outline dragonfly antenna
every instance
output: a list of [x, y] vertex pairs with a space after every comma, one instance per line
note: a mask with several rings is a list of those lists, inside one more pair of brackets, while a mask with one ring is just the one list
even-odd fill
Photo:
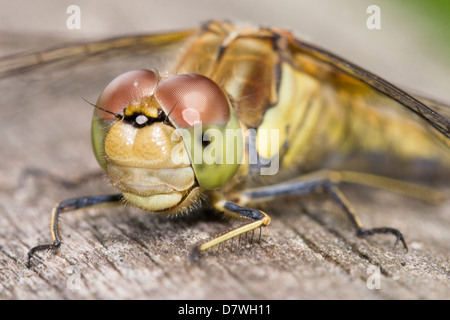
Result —
[[110, 114], [114, 115], [116, 118], [121, 119], [123, 118], [122, 114], [112, 112], [106, 109], [100, 107], [92, 103], [85, 99], [86, 98], [81, 97], [83, 100], [92, 106], [100, 110]]

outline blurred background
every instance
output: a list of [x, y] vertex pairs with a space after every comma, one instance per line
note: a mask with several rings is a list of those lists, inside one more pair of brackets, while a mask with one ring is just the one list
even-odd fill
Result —
[[[206, 20], [222, 18], [242, 23], [283, 27], [291, 30], [301, 38], [328, 49], [402, 86], [449, 102], [450, 72], [450, 2], [445, 0], [338, 0], [283, 0], [279, 1], [263, 0], [194, 0], [188, 1], [158, 0], [140, 1], [136, 0], [124, 1], [97, 0], [93, 1], [42, 1], [17, 0], [13, 2], [1, 0], [0, 25], [0, 56], [17, 52], [39, 50], [52, 45], [81, 40], [101, 39], [105, 37], [191, 28]], [[79, 5], [81, 12], [81, 29], [71, 30], [66, 28], [67, 8], [71, 4]], [[366, 11], [370, 5], [380, 6], [381, 29], [369, 30], [365, 24], [370, 15]]]

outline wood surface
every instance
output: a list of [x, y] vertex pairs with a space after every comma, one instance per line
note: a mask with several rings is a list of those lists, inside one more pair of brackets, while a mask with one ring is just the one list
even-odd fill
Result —
[[[49, 226], [50, 212], [56, 202], [72, 197], [113, 192], [99, 170], [90, 146], [90, 125], [92, 110], [81, 98], [94, 102], [102, 89], [115, 75], [133, 68], [151, 66], [153, 62], [143, 56], [109, 58], [93, 57], [88, 63], [76, 61], [66, 65], [49, 66], [15, 74], [0, 80], [0, 150], [0, 299], [449, 299], [450, 209], [449, 201], [440, 206], [434, 206], [384, 191], [344, 185], [343, 189], [367, 227], [389, 226], [401, 229], [411, 250], [406, 253], [400, 246], [392, 251], [394, 238], [386, 234], [364, 239], [358, 238], [340, 210], [323, 195], [275, 201], [262, 208], [273, 218], [270, 226], [254, 234], [226, 244], [203, 254], [200, 265], [187, 261], [192, 246], [230, 225], [211, 212], [201, 212], [178, 218], [151, 214], [132, 207], [97, 208], [77, 211], [63, 216], [61, 220], [63, 245], [57, 254], [38, 253], [39, 262], [29, 269], [25, 266], [27, 252], [32, 246], [50, 241]], [[374, 273], [379, 272], [379, 288], [370, 289]]]

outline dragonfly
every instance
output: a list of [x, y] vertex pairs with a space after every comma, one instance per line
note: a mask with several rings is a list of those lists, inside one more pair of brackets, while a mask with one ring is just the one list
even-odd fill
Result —
[[[344, 182], [383, 189], [433, 203], [440, 203], [446, 198], [443, 193], [428, 187], [370, 172], [342, 169], [339, 164], [363, 157], [372, 169], [381, 166], [380, 155], [414, 169], [427, 165], [442, 168], [447, 177], [450, 169], [450, 124], [447, 107], [430, 100], [414, 96], [376, 75], [328, 51], [297, 38], [289, 31], [277, 28], [238, 26], [226, 21], [210, 21], [198, 28], [176, 32], [119, 38], [54, 48], [36, 53], [9, 57], [0, 61], [0, 77], [6, 78], [45, 66], [77, 64], [80, 60], [101, 58], [133, 52], [148, 57], [150, 68], [140, 68], [120, 74], [108, 84], [95, 103], [89, 102], [94, 109], [91, 130], [93, 150], [98, 163], [118, 192], [113, 194], [76, 197], [58, 202], [53, 208], [51, 218], [51, 242], [32, 247], [27, 255], [29, 265], [37, 252], [57, 249], [61, 246], [60, 215], [71, 211], [106, 204], [118, 205], [131, 204], [146, 211], [164, 214], [188, 214], [202, 207], [211, 208], [241, 223], [202, 242], [193, 248], [189, 258], [198, 262], [201, 253], [224, 242], [269, 225], [271, 221], [269, 214], [256, 208], [260, 202], [269, 202], [280, 197], [289, 197], [324, 192], [344, 211], [359, 237], [366, 237], [377, 234], [390, 234], [407, 250], [405, 238], [400, 230], [387, 226], [366, 228], [339, 186]], [[156, 63], [151, 58], [158, 55], [163, 58]]]

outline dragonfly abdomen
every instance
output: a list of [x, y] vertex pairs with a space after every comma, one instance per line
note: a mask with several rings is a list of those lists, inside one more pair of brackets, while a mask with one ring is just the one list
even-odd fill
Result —
[[[437, 163], [450, 168], [450, 159], [448, 151], [439, 138], [438, 134], [434, 135], [432, 128], [426, 126], [410, 112], [405, 111], [398, 103], [379, 94], [375, 94], [366, 86], [349, 84], [346, 91], [339, 90], [332, 84], [334, 75], [330, 75], [328, 81], [322, 81], [288, 63], [283, 63], [277, 103], [266, 111], [262, 123], [258, 128], [258, 155], [264, 158], [280, 157], [280, 169], [296, 167], [303, 171], [316, 169], [345, 160], [354, 156], [370, 158], [383, 156], [401, 161], [424, 163]], [[278, 130], [278, 135], [266, 135], [272, 130]], [[341, 80], [345, 81], [345, 75], [340, 75]]]

